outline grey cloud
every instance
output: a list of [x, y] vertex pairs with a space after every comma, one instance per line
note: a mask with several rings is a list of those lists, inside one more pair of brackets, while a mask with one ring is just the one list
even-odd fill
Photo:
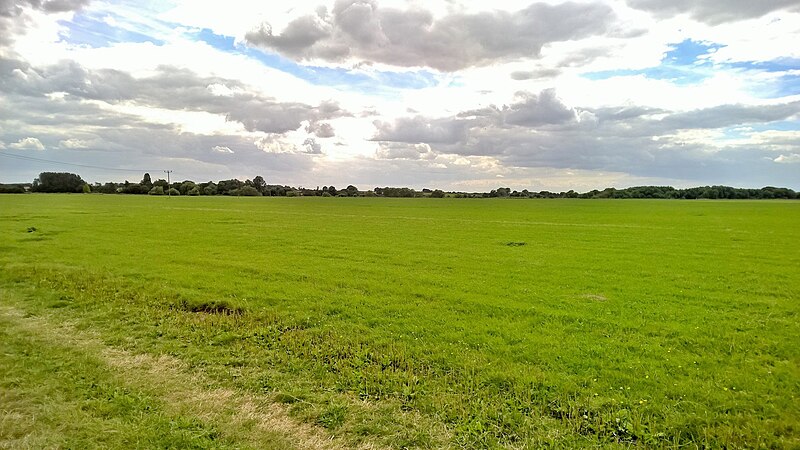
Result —
[[[41, 127], [37, 127], [37, 136], [47, 149], [56, 147], [56, 143], [77, 138], [86, 142], [80, 149], [61, 148], [58, 154], [49, 155], [44, 152], [41, 157], [73, 163], [124, 169], [132, 168], [158, 171], [152, 175], [157, 176], [161, 169], [174, 169], [173, 177], [177, 179], [214, 180], [236, 177], [262, 175], [273, 182], [293, 182], [292, 178], [308, 172], [313, 164], [306, 155], [290, 153], [267, 153], [258, 148], [252, 140], [239, 136], [213, 135], [199, 135], [170, 128], [152, 127], [145, 122], [135, 127], [68, 127], [52, 126], [43, 131]], [[77, 169], [84, 179], [100, 181], [118, 180], [122, 177], [139, 180], [142, 174], [130, 175], [123, 172], [108, 173], [85, 168]], [[8, 128], [5, 121], [0, 118], [0, 142], [16, 142], [23, 138], [18, 130], [11, 134], [4, 133]], [[54, 169], [64, 170], [63, 166], [50, 167], [46, 164], [37, 163], [32, 166], [30, 175], [17, 181], [28, 181], [40, 171]], [[236, 156], [214, 150], [215, 147], [229, 148]], [[8, 167], [16, 173], [23, 172], [24, 167], [16, 169]]]
[[78, 10], [89, 3], [90, 0], [0, 0], [0, 46], [4, 46], [13, 42], [15, 36], [23, 34], [28, 25], [29, 19], [25, 13], [24, 8], [30, 8], [50, 13], [72, 11]]
[[[737, 144], [722, 148], [683, 141], [678, 131], [688, 129], [717, 129], [746, 124], [767, 123], [790, 119], [800, 112], [800, 101], [764, 106], [728, 105], [677, 113], [655, 108], [626, 106], [582, 110], [564, 105], [553, 90], [545, 90], [537, 94], [521, 93], [514, 103], [502, 107], [490, 106], [461, 113], [449, 118], [427, 119], [419, 117], [397, 120], [392, 126], [378, 121], [376, 139], [384, 141], [375, 156], [382, 159], [421, 159], [420, 152], [408, 143], [427, 143], [434, 148], [432, 155], [489, 156], [497, 159], [506, 167], [543, 167], [621, 172], [643, 177], [678, 178], [705, 183], [737, 184], [731, 180], [761, 180], [769, 177], [753, 175], [753, 169], [777, 177], [770, 183], [792, 185], [788, 171], [774, 166], [789, 167], [775, 163], [775, 156], [797, 140], [791, 135], [762, 136], [763, 145], [746, 147]], [[430, 127], [447, 129], [458, 124], [462, 132], [457, 139], [423, 140]], [[439, 134], [433, 133], [431, 137], [438, 138]]]
[[[322, 147], [313, 140], [301, 148], [282, 142], [280, 132], [302, 127], [303, 122], [318, 123], [322, 134], [328, 129], [320, 121], [349, 114], [334, 102], [324, 102], [316, 106], [278, 101], [261, 95], [244, 94], [246, 87], [232, 80], [210, 77], [200, 77], [190, 72], [164, 67], [152, 77], [134, 78], [122, 72], [110, 70], [90, 71], [74, 63], [66, 63], [45, 67], [36, 67], [14, 59], [0, 57], [0, 139], [8, 149], [11, 144], [34, 146], [35, 142], [27, 138], [36, 137], [44, 149], [41, 157], [88, 165], [125, 168], [174, 168], [179, 177], [199, 180], [261, 175], [274, 181], [291, 182], [293, 177], [310, 171], [312, 163], [300, 152], [319, 153]], [[184, 111], [207, 111], [225, 115], [231, 120], [240, 120], [252, 129], [261, 128], [279, 133], [270, 135], [271, 143], [289, 148], [289, 153], [270, 153], [262, 150], [253, 139], [234, 135], [198, 135], [184, 132], [174, 125], [155, 123], [136, 115], [110, 111], [85, 100], [100, 100], [113, 104], [124, 102]], [[41, 164], [28, 164], [24, 162], [13, 168], [14, 177], [29, 174], [17, 181], [31, 180], [39, 171], [64, 167], [45, 167]], [[86, 169], [79, 172], [87, 179], [105, 181], [124, 175]], [[228, 85], [233, 96], [215, 95], [213, 85]], [[229, 148], [236, 155], [213, 150]], [[49, 155], [50, 150], [58, 149], [59, 155]]]
[[[514, 126], [537, 127], [570, 123], [577, 119], [577, 111], [567, 106], [558, 98], [554, 89], [546, 89], [537, 94], [526, 92], [517, 93], [517, 102], [499, 108], [493, 105], [478, 109], [459, 113], [456, 117], [463, 118], [486, 119], [498, 126]], [[478, 123], [484, 125], [483, 120]]]
[[[155, 76], [137, 79], [126, 73], [114, 70], [87, 71], [75, 62], [67, 62], [43, 68], [36, 68], [22, 62], [10, 59], [0, 59], [0, 92], [35, 97], [42, 97], [49, 93], [64, 92], [77, 99], [99, 100], [111, 103], [133, 101], [140, 105], [179, 110], [202, 111], [225, 115], [228, 120], [240, 122], [248, 131], [261, 131], [269, 133], [282, 133], [300, 128], [304, 120], [312, 122], [351, 115], [334, 102], [328, 101], [315, 106], [294, 102], [280, 102], [271, 98], [247, 92], [246, 87], [237, 81], [213, 77], [199, 77], [191, 71], [162, 66]], [[208, 88], [213, 85], [224, 85], [230, 88], [239, 88], [230, 96], [216, 95]], [[323, 127], [319, 130], [324, 133], [333, 131]]]
[[310, 123], [306, 130], [309, 133], [311, 133], [320, 138], [330, 138], [335, 136], [335, 132], [333, 127], [328, 123]]
[[656, 13], [658, 16], [667, 17], [687, 13], [697, 20], [712, 24], [716, 24], [760, 17], [770, 12], [782, 10], [796, 12], [800, 11], [800, 4], [795, 0], [729, 0], [722, 2], [715, 0], [626, 0], [631, 7]]
[[77, 10], [88, 4], [90, 0], [0, 0], [0, 17], [19, 17], [23, 12], [23, 8], [27, 7], [40, 10], [47, 12], [64, 12]]
[[420, 9], [408, 9], [380, 8], [375, 0], [338, 0], [330, 14], [326, 12], [301, 17], [290, 23], [281, 35], [274, 35], [268, 24], [245, 35], [250, 44], [272, 50], [299, 60], [317, 58], [338, 62], [348, 57], [406, 67], [425, 66], [444, 71], [452, 71], [475, 66], [484, 66], [503, 60], [538, 57], [541, 49], [546, 43], [584, 38], [609, 31], [615, 19], [614, 11], [603, 2], [585, 3], [567, 2], [556, 5], [534, 3], [524, 9], [511, 13], [498, 11], [473, 14], [454, 13], [437, 20], [427, 11]]
[[800, 101], [787, 103], [761, 106], [739, 105], [725, 105], [670, 115], [661, 121], [669, 128], [685, 129], [719, 128], [751, 123], [764, 123], [787, 119], [800, 113]]
[[547, 78], [555, 77], [561, 73], [558, 69], [542, 68], [528, 71], [515, 71], [510, 74], [510, 77], [515, 80], [521, 81], [525, 80]]
[[470, 122], [465, 120], [451, 119], [428, 119], [421, 116], [410, 118], [401, 118], [392, 123], [378, 121], [374, 122], [378, 133], [370, 140], [377, 141], [385, 141], [414, 143], [445, 143], [452, 144], [463, 142], [466, 138]]
[[591, 110], [601, 121], [618, 121], [636, 119], [644, 116], [658, 114], [668, 112], [661, 109], [641, 106], [622, 106], [620, 107], [608, 107]]
[[514, 125], [518, 125], [531, 127], [549, 124], [555, 124], [567, 122], [575, 119], [575, 111], [565, 105], [557, 97], [554, 89], [549, 89], [542, 91], [539, 95], [534, 94], [524, 93], [520, 94], [522, 101], [512, 105], [505, 111], [506, 123]]
[[435, 159], [436, 155], [428, 144], [413, 144], [398, 142], [381, 142], [375, 156], [380, 159], [397, 159], [420, 160], [426, 160]]
[[322, 39], [330, 36], [330, 31], [324, 28], [330, 28], [316, 16], [305, 16], [297, 19], [289, 24], [282, 34], [275, 36], [270, 26], [265, 24], [254, 34], [262, 41], [260, 43], [266, 46], [280, 49], [287, 54], [295, 56], [299, 55], [307, 48], [312, 46]]
[[311, 138], [307, 138], [303, 143], [303, 147], [305, 148], [305, 153], [310, 154], [322, 154], [322, 146], [315, 139]]

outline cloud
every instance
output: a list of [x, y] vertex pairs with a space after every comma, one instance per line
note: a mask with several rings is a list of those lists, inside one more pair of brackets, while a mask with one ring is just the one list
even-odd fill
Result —
[[335, 137], [335, 132], [333, 127], [328, 123], [318, 123], [314, 122], [309, 124], [306, 128], [306, 131], [315, 135], [320, 138], [328, 138]]
[[41, 11], [47, 13], [60, 13], [78, 10], [87, 5], [91, 0], [0, 0], [0, 47], [11, 44], [16, 36], [24, 34], [32, 19], [27, 13], [26, 9]]
[[574, 110], [568, 107], [560, 100], [557, 97], [554, 89], [547, 89], [538, 94], [524, 93], [517, 94], [521, 101], [512, 105], [503, 111], [506, 123], [514, 125], [529, 126], [527, 127], [551, 124], [556, 124], [574, 120], [576, 116]]
[[235, 152], [229, 148], [230, 147], [217, 145], [210, 148], [213, 149], [211, 150], [216, 152], [221, 153], [233, 154]]
[[69, 139], [59, 141], [59, 147], [71, 149], [84, 149], [89, 147], [89, 142], [84, 140], [71, 138]]
[[425, 66], [447, 72], [478, 66], [486, 66], [500, 61], [538, 57], [543, 46], [551, 42], [576, 40], [608, 32], [616, 18], [612, 9], [604, 3], [596, 2], [550, 4], [534, 3], [524, 9], [515, 12], [499, 11], [473, 13], [453, 13], [436, 19], [431, 12], [413, 7], [405, 10], [380, 7], [375, 0], [337, 0], [331, 12], [320, 10], [317, 14], [303, 16], [294, 20], [278, 35], [268, 23], [246, 34], [245, 39], [249, 43], [301, 61], [317, 59], [339, 63], [349, 60], [375, 62], [404, 67]]
[[545, 78], [551, 78], [559, 75], [562, 72], [558, 69], [548, 68], [540, 68], [535, 70], [525, 71], [515, 71], [510, 74], [510, 77], [514, 80], [520, 81], [527, 80]]
[[436, 158], [436, 154], [432, 150], [429, 144], [424, 143], [416, 144], [412, 144], [393, 142], [380, 142], [375, 155], [377, 159], [397, 159], [420, 160], [431, 160]]
[[664, 123], [667, 127], [677, 129], [717, 128], [754, 123], [764, 123], [787, 119], [800, 113], [800, 101], [767, 105], [723, 105], [670, 115], [664, 119]]
[[787, 164], [800, 163], [800, 154], [793, 153], [794, 154], [785, 155], [783, 154], [772, 160], [777, 163]]
[[40, 151], [46, 149], [42, 143], [38, 138], [33, 137], [21, 138], [18, 142], [9, 144], [7, 148], [18, 150], [36, 150]]
[[[96, 100], [113, 104], [130, 103], [142, 106], [178, 110], [204, 112], [223, 115], [227, 120], [241, 123], [246, 130], [270, 133], [283, 133], [299, 129], [304, 121], [312, 122], [351, 115], [334, 102], [327, 101], [315, 106], [297, 102], [282, 102], [254, 92], [241, 82], [217, 77], [202, 77], [186, 69], [163, 66], [153, 76], [136, 78], [124, 72], [108, 69], [90, 71], [73, 61], [41, 68], [35, 68], [24, 62], [10, 59], [0, 59], [0, 74], [4, 81], [0, 82], [0, 91], [26, 96], [40, 97], [50, 93], [65, 93], [72, 98], [86, 100]], [[323, 134], [332, 132], [332, 128], [320, 125], [320, 130]]]
[[90, 0], [2, 0], [0, 3], [0, 16], [10, 17], [11, 16], [18, 16], [22, 13], [23, 7], [28, 7], [48, 12], [64, 12], [77, 10], [88, 4]]
[[322, 149], [321, 144], [317, 143], [316, 139], [308, 138], [303, 142], [303, 146], [306, 152], [304, 153], [317, 155], [322, 154]]
[[663, 17], [667, 17], [682, 14], [688, 14], [697, 20], [714, 25], [726, 22], [730, 22], [760, 17], [770, 12], [783, 10], [796, 12], [800, 11], [800, 7], [796, 0], [773, 0], [765, 1], [743, 0], [729, 0], [722, 2], [715, 0], [627, 0], [628, 5], [635, 8], [655, 13]]
[[282, 140], [280, 136], [272, 134], [259, 138], [254, 141], [254, 145], [260, 150], [267, 153], [281, 154], [286, 153], [297, 153], [298, 149], [297, 146], [289, 142]]
[[[777, 103], [769, 105], [725, 105], [682, 112], [675, 112], [640, 106], [622, 106], [591, 109], [568, 106], [560, 100], [554, 89], [546, 89], [538, 93], [520, 92], [511, 104], [500, 107], [492, 106], [435, 119], [427, 119], [421, 116], [397, 119], [394, 123], [376, 122], [377, 132], [373, 140], [382, 141], [376, 155], [377, 159], [434, 159], [438, 162], [448, 155], [466, 157], [491, 157], [506, 167], [527, 168], [546, 167], [572, 170], [622, 172], [641, 177], [671, 178], [680, 173], [681, 178], [706, 183], [710, 180], [724, 181], [768, 178], [749, 175], [753, 168], [769, 173], [769, 168], [764, 165], [764, 152], [784, 148], [797, 140], [793, 132], [775, 132], [755, 133], [743, 142], [735, 142], [725, 137], [724, 130], [733, 124], [762, 124], [790, 119], [800, 111], [798, 102]], [[777, 157], [774, 162], [793, 162], [793, 156]]]
[[412, 143], [440, 143], [453, 144], [465, 141], [467, 134], [467, 130], [470, 125], [469, 121], [449, 118], [441, 119], [430, 119], [420, 116], [410, 118], [401, 118], [392, 123], [377, 121], [373, 123], [378, 130], [371, 140], [376, 141], [387, 141]]

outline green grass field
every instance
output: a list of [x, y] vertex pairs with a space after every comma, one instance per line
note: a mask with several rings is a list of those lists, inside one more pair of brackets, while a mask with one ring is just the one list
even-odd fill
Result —
[[560, 447], [800, 448], [800, 203], [785, 201], [640, 201], [311, 198], [172, 198], [88, 195], [0, 195], [0, 448], [521, 448]]

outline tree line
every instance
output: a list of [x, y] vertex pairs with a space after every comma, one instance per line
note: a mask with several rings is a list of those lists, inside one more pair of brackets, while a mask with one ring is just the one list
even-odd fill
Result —
[[800, 195], [791, 189], [771, 186], [755, 189], [737, 188], [726, 186], [708, 186], [679, 189], [668, 186], [640, 186], [621, 189], [609, 188], [581, 193], [571, 190], [564, 192], [513, 190], [507, 187], [502, 187], [486, 192], [448, 192], [438, 189], [423, 189], [419, 191], [406, 187], [377, 187], [371, 190], [363, 191], [352, 185], [340, 190], [333, 186], [310, 188], [271, 184], [267, 184], [263, 177], [259, 176], [243, 181], [236, 179], [199, 183], [189, 180], [170, 183], [163, 179], [153, 181], [149, 173], [145, 173], [141, 181], [137, 183], [126, 181], [122, 183], [109, 182], [89, 184], [76, 174], [70, 173], [42, 172], [31, 184], [0, 184], [0, 193], [19, 193], [34, 192], [57, 193], [91, 193], [140, 195], [209, 196], [217, 195], [234, 196], [272, 196], [291, 197], [295, 196], [348, 197], [390, 197], [413, 198], [425, 197], [436, 198], [450, 197], [455, 198], [572, 198], [595, 199], [609, 198], [620, 199], [799, 199]]

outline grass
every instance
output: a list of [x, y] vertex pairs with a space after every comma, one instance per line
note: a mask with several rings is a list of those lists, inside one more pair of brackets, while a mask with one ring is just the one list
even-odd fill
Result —
[[[22, 314], [2, 319], [25, 330], [2, 339], [3, 394], [0, 408], [7, 417], [37, 417], [36, 421], [2, 419], [0, 446], [25, 439], [67, 446], [128, 447], [141, 428], [154, 429], [152, 445], [265, 447], [267, 440], [284, 449], [322, 441], [345, 447], [434, 448], [644, 447], [789, 448], [800, 446], [800, 280], [799, 203], [758, 201], [645, 201], [257, 198], [164, 198], [87, 195], [0, 196], [0, 304]], [[130, 385], [87, 362], [97, 358], [98, 348], [177, 361], [182, 370], [165, 378], [200, 377], [207, 388], [185, 393], [200, 400], [225, 391], [227, 413], [212, 414], [188, 400], [176, 401], [152, 373]], [[80, 359], [70, 356], [75, 348], [45, 345], [45, 329], [66, 329], [65, 335], [89, 333], [100, 347], [82, 348]], [[84, 371], [123, 395], [90, 403], [93, 393], [79, 381]], [[236, 419], [238, 407], [262, 398], [274, 421]], [[169, 428], [170, 423], [188, 424], [197, 442], [180, 441], [184, 428]], [[97, 420], [88, 422], [70, 415], [76, 403]], [[46, 368], [60, 360], [72, 363], [66, 375]], [[115, 430], [115, 440], [102, 441], [96, 427]], [[23, 365], [43, 370], [5, 370]], [[275, 438], [259, 441], [259, 432]], [[50, 415], [34, 413], [46, 406]], [[48, 401], [57, 392], [62, 401]]]

